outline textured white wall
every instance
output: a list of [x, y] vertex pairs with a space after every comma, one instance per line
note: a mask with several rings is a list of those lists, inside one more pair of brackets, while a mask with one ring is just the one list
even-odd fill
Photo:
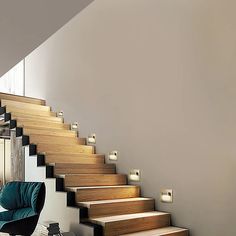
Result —
[[[115, 149], [119, 150], [118, 171], [126, 173], [132, 168], [140, 168], [142, 172], [142, 192], [144, 196], [157, 198], [157, 209], [171, 212], [174, 224], [191, 228], [192, 236], [235, 236], [236, 189], [234, 188], [236, 176], [236, 79], [236, 43], [236, 17], [235, 13], [236, 2], [232, 0], [148, 0], [100, 0], [94, 2], [62, 29], [26, 58], [26, 94], [30, 96], [42, 97], [57, 110], [64, 110], [67, 121], [79, 120], [81, 136], [85, 136], [94, 131], [97, 135], [97, 151], [103, 153]], [[159, 192], [162, 187], [174, 188], [174, 204], [164, 204], [159, 201]]]

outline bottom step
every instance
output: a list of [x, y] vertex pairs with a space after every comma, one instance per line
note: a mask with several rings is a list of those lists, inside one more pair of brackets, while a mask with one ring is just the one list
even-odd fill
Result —
[[89, 218], [88, 220], [92, 223], [94, 223], [103, 226], [103, 235], [106, 236], [114, 236], [148, 230], [160, 228], [167, 227], [170, 225], [170, 214], [168, 213], [152, 211], [152, 212], [141, 213], [122, 215], [111, 216], [107, 217]]
[[129, 234], [121, 235], [119, 236], [188, 236], [188, 230], [186, 229], [174, 227], [166, 227], [164, 228], [157, 229], [145, 231]]

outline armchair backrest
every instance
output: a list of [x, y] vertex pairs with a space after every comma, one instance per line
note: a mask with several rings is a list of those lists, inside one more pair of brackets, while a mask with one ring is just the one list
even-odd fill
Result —
[[12, 217], [14, 220], [21, 219], [26, 217], [35, 215], [39, 215], [43, 207], [45, 199], [45, 184], [40, 182], [10, 182], [5, 185], [0, 193], [0, 205], [4, 208], [10, 211], [12, 211], [13, 216]]

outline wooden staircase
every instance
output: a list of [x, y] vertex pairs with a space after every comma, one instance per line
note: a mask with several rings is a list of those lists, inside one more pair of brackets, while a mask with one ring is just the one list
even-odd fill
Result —
[[171, 218], [169, 213], [155, 211], [155, 202], [153, 198], [140, 197], [140, 187], [128, 184], [126, 175], [116, 173], [116, 168], [114, 164], [105, 164], [105, 155], [96, 154], [94, 146], [87, 146], [85, 138], [78, 138], [75, 131], [70, 130], [70, 125], [64, 123], [61, 117], [56, 117], [56, 113], [51, 111], [51, 107], [47, 106], [44, 100], [0, 93], [0, 98], [1, 102], [0, 113], [5, 122], [9, 123], [11, 128], [16, 130], [17, 136], [22, 136], [22, 141], [23, 145], [30, 145], [30, 155], [37, 155], [39, 166], [46, 165], [47, 171], [47, 177], [56, 178], [57, 186], [57, 191], [68, 191], [68, 205], [81, 208], [81, 212], [80, 223], [87, 224], [92, 224], [96, 229], [96, 235], [113, 236], [122, 235], [159, 236], [163, 235], [168, 236], [187, 236], [189, 230], [170, 226], [171, 222]]

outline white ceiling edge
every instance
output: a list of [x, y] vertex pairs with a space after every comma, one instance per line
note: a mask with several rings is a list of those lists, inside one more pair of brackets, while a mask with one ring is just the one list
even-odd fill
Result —
[[12, 0], [0, 0], [0, 77], [29, 54], [51, 36], [94, 0], [18, 0], [20, 1]]

